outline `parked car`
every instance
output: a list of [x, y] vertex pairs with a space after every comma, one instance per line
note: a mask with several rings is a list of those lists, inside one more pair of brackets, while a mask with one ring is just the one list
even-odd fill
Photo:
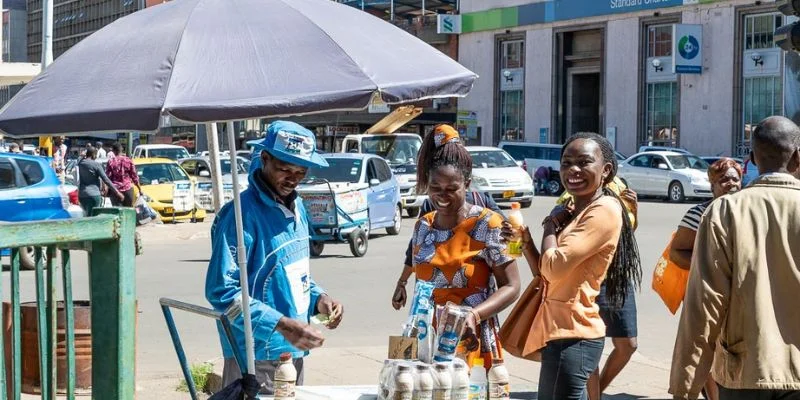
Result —
[[549, 167], [556, 171], [560, 169], [560, 160], [562, 145], [558, 144], [526, 143], [528, 142], [499, 142], [498, 148], [504, 150], [515, 160], [522, 163], [522, 168], [527, 172], [529, 176], [533, 176], [538, 168], [543, 167]]
[[197, 182], [189, 176], [186, 172], [176, 161], [162, 158], [136, 158], [132, 160], [136, 167], [142, 189], [148, 200], [148, 205], [158, 213], [162, 221], [166, 222], [185, 221], [202, 222], [206, 216], [206, 212], [204, 208], [198, 206], [195, 197]]
[[654, 151], [635, 154], [619, 165], [618, 175], [631, 189], [644, 196], [652, 196], [665, 197], [672, 202], [683, 202], [687, 198], [709, 198], [713, 197], [709, 180], [707, 175], [708, 163], [699, 157], [675, 152]]
[[504, 203], [519, 202], [523, 208], [531, 207], [534, 195], [533, 182], [529, 174], [523, 169], [516, 162], [506, 151], [492, 147], [468, 146], [467, 149], [472, 158], [473, 166], [471, 190], [489, 194], [497, 204]]
[[162, 144], [147, 144], [145, 145], [137, 145], [133, 152], [133, 158], [166, 158], [175, 161], [191, 157], [185, 147], [176, 145]]
[[[46, 158], [21, 154], [2, 153], [0, 157], [0, 211], [0, 222], [20, 222], [77, 218], [83, 216], [83, 211], [79, 205], [77, 187], [70, 185], [62, 185]], [[35, 249], [30, 247], [20, 249], [22, 269], [31, 269], [35, 268], [34, 253]], [[8, 249], [0, 249], [0, 255], [11, 255]]]
[[342, 145], [342, 153], [355, 153], [372, 154], [382, 157], [388, 162], [394, 173], [400, 186], [401, 200], [402, 207], [410, 217], [417, 217], [421, 207], [428, 196], [416, 193], [416, 163], [418, 154], [422, 144], [422, 139], [419, 134], [409, 133], [393, 133], [389, 134], [370, 134], [348, 135], [344, 138]]
[[666, 151], [679, 153], [689, 155], [693, 154], [691, 152], [683, 148], [663, 146], [641, 146], [639, 149], [639, 153], [648, 152], [657, 152]]
[[[203, 157], [193, 157], [179, 161], [180, 166], [197, 182], [197, 188], [196, 195], [198, 203], [207, 211], [214, 211], [211, 190], [211, 172], [210, 159]], [[233, 192], [232, 177], [231, 173], [232, 169], [231, 163], [229, 158], [220, 159], [224, 197], [224, 202], [232, 201], [233, 197]], [[248, 188], [249, 184], [248, 179], [249, 161], [238, 156], [239, 189], [243, 191]]]
[[308, 184], [316, 180], [323, 179], [333, 184], [335, 190], [344, 190], [353, 188], [366, 195], [368, 206], [369, 232], [385, 228], [390, 235], [399, 235], [402, 221], [402, 204], [400, 196], [400, 187], [387, 162], [381, 157], [369, 154], [347, 153], [328, 153], [322, 155], [330, 165], [326, 168], [313, 167], [309, 169], [305, 182], [298, 190], [301, 196], [305, 193], [328, 190], [326, 185], [320, 185]]

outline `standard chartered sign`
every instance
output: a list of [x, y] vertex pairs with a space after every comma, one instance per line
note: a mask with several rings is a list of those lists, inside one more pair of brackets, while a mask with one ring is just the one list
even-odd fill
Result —
[[644, 6], [650, 6], [671, 5], [675, 2], [671, 0], [609, 0], [609, 4], [611, 9], [629, 8], [640, 8]]
[[445, 14], [437, 14], [437, 33], [442, 34], [457, 34], [461, 33], [461, 15]]

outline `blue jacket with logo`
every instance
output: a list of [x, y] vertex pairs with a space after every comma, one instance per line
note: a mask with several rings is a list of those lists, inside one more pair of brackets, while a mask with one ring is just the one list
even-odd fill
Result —
[[[276, 329], [279, 319], [285, 316], [308, 324], [310, 316], [316, 314], [316, 304], [319, 296], [325, 292], [311, 280], [309, 269], [309, 227], [306, 211], [299, 197], [295, 199], [293, 212], [275, 200], [255, 171], [249, 176], [250, 187], [241, 194], [248, 280], [251, 299], [250, 303], [256, 360], [278, 360], [281, 353], [289, 352], [297, 359], [309, 354], [293, 347]], [[236, 253], [237, 246], [234, 208], [231, 202], [221, 209], [211, 229], [212, 249], [206, 280], [206, 298], [216, 310], [224, 312], [235, 302], [241, 302], [241, 292]], [[231, 323], [239, 353], [243, 358], [245, 354], [243, 319], [240, 315]], [[233, 358], [233, 352], [220, 328], [220, 338], [225, 358]]]

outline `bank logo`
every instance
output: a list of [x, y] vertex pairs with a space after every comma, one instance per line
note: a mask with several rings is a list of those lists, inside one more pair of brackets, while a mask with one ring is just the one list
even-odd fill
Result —
[[690, 35], [684, 35], [679, 41], [678, 49], [681, 57], [686, 60], [691, 60], [698, 56], [700, 49], [698, 41], [694, 36]]

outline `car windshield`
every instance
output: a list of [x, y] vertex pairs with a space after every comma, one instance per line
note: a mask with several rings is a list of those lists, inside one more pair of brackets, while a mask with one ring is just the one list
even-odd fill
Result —
[[381, 136], [365, 137], [362, 140], [362, 152], [365, 153], [377, 155], [388, 161], [392, 166], [401, 164], [416, 163], [417, 158], [422, 142], [420, 136], [412, 136], [382, 135]]
[[470, 154], [472, 158], [474, 168], [494, 168], [517, 167], [516, 161], [504, 151], [500, 150], [487, 150], [483, 151], [471, 151]]
[[153, 148], [148, 151], [148, 158], [165, 158], [173, 160], [177, 160], [190, 157], [187, 150], [183, 148]]
[[150, 185], [171, 183], [176, 181], [189, 180], [188, 176], [182, 168], [175, 164], [169, 163], [159, 163], [157, 164], [145, 164], [137, 165], [137, 172], [142, 185]]
[[669, 161], [672, 165], [673, 169], [694, 169], [702, 171], [708, 171], [709, 165], [707, 162], [696, 156], [676, 155], [671, 155], [667, 157]]
[[335, 183], [359, 183], [363, 164], [363, 159], [333, 158], [325, 158], [329, 165], [327, 168], [313, 167], [308, 170], [305, 182], [319, 179], [323, 179]]
[[[221, 160], [221, 166], [222, 174], [225, 175], [231, 174], [231, 164], [230, 160]], [[239, 173], [246, 173], [249, 169], [249, 163], [246, 167], [243, 163], [241, 159], [239, 159], [237, 165]]]

